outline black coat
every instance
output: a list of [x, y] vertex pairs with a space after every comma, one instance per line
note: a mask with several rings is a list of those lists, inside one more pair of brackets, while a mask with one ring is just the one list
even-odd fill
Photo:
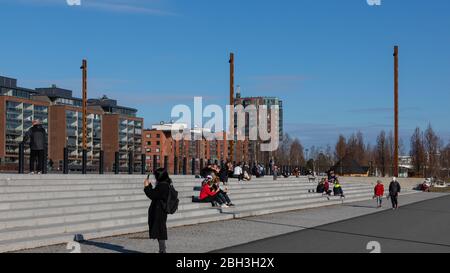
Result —
[[30, 149], [33, 150], [45, 150], [47, 146], [47, 135], [45, 129], [40, 125], [36, 125], [32, 127], [31, 127], [26, 133], [23, 140], [24, 143], [30, 142]]
[[222, 168], [219, 173], [220, 181], [223, 182], [228, 182], [228, 170], [226, 168]]
[[394, 181], [392, 181], [389, 186], [389, 194], [392, 196], [397, 196], [399, 192], [400, 194], [401, 188], [401, 187], [399, 183], [400, 182]]
[[143, 190], [148, 198], [152, 200], [151, 204], [148, 211], [148, 215], [149, 235], [150, 239], [167, 240], [167, 228], [166, 224], [167, 220], [167, 213], [163, 210], [162, 206], [162, 202], [167, 202], [168, 195], [169, 191], [169, 182], [159, 182], [154, 189], [151, 184]]

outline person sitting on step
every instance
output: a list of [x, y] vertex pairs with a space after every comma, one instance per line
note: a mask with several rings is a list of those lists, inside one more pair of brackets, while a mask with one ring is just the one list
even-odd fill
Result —
[[337, 178], [334, 183], [333, 192], [335, 197], [336, 196], [341, 196], [339, 197], [344, 198], [345, 196], [343, 192], [342, 186], [341, 186], [339, 181]]
[[213, 191], [218, 189], [218, 193], [217, 194], [220, 199], [225, 202], [226, 205], [230, 207], [233, 207], [234, 205], [231, 201], [228, 195], [228, 187], [226, 186], [221, 186], [220, 183], [220, 179], [217, 177], [212, 179], [213, 183], [211, 187]]
[[223, 195], [219, 194], [220, 189], [216, 188], [215, 189], [212, 187], [214, 183], [212, 177], [208, 176], [206, 180], [202, 183], [202, 187], [200, 192], [199, 199], [200, 202], [205, 203], [210, 202], [214, 208], [218, 203], [222, 208], [227, 208], [226, 201], [228, 201], [224, 199]]
[[318, 184], [316, 190], [317, 193], [324, 193], [325, 189], [324, 183], [325, 179], [322, 178], [320, 182]]

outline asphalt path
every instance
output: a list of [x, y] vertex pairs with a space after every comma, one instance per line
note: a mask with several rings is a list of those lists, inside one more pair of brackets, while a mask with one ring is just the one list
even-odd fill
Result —
[[396, 210], [386, 210], [375, 213], [333, 223], [306, 229], [215, 251], [221, 253], [368, 253], [372, 252], [391, 253], [450, 253], [450, 195], [403, 206]]

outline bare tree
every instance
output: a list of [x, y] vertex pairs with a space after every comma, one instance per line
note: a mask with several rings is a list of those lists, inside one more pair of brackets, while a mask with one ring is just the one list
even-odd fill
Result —
[[423, 138], [423, 134], [420, 129], [421, 128], [417, 127], [414, 132], [411, 138], [410, 143], [411, 147], [410, 148], [410, 155], [412, 158], [412, 164], [413, 164], [416, 175], [421, 175], [422, 171], [424, 168], [426, 163], [425, 160], [425, 150]]
[[338, 140], [335, 146], [335, 155], [336, 161], [342, 160], [345, 156], [347, 152], [347, 146], [345, 137], [342, 135], [340, 135]]
[[439, 175], [440, 170], [439, 161], [439, 154], [440, 148], [439, 146], [440, 142], [439, 138], [434, 131], [430, 123], [424, 134], [425, 159], [426, 159], [427, 170], [426, 175], [434, 177]]
[[305, 166], [304, 148], [303, 147], [299, 139], [295, 138], [290, 147], [290, 155], [291, 163], [296, 166]]
[[446, 147], [442, 148], [441, 153], [441, 158], [440, 156], [441, 162], [441, 167], [445, 169], [447, 176], [447, 178], [450, 178], [450, 141], [449, 143]]
[[375, 160], [377, 168], [379, 168], [380, 172], [383, 177], [386, 176], [388, 167], [389, 166], [388, 161], [388, 156], [389, 158], [388, 151], [388, 146], [385, 130], [381, 131], [377, 138], [377, 144], [375, 148]]

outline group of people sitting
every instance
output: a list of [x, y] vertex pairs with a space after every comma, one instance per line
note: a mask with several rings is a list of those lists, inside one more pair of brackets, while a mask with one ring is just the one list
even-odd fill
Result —
[[234, 205], [231, 201], [228, 195], [228, 187], [226, 186], [228, 183], [228, 176], [229, 164], [226, 164], [222, 169], [216, 164], [212, 164], [201, 170], [201, 176], [205, 179], [202, 181], [201, 188], [199, 197], [196, 201], [193, 197], [193, 201], [205, 203], [211, 203], [213, 207], [221, 206], [223, 208], [233, 207]]
[[210, 164], [208, 165], [200, 171], [200, 178], [206, 178], [213, 171], [219, 178], [222, 183], [227, 184], [229, 178], [235, 178], [239, 181], [250, 181], [253, 176], [258, 178], [262, 177], [266, 175], [266, 171], [265, 167], [261, 164], [256, 164], [252, 167], [247, 163], [243, 162], [243, 163], [234, 164], [230, 162], [227, 162], [220, 167], [218, 164]]
[[[341, 185], [338, 178], [334, 173], [330, 173], [330, 176], [327, 178], [322, 178], [320, 182], [318, 184], [316, 190], [317, 193], [322, 193], [322, 195], [326, 195], [329, 200], [330, 195], [331, 196], [332, 192], [334, 196], [340, 196], [341, 198], [345, 198], [345, 196]], [[331, 183], [333, 188], [331, 191], [330, 187]]]

